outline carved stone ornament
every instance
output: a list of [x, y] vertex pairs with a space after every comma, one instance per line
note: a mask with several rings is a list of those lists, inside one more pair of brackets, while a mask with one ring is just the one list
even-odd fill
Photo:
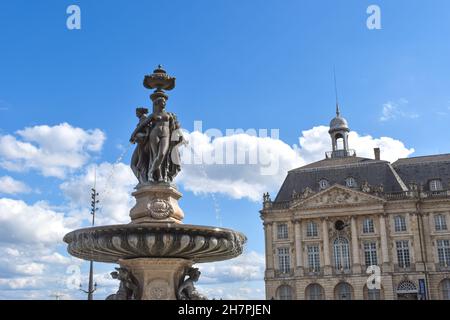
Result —
[[164, 300], [168, 298], [168, 292], [169, 290], [167, 281], [166, 281], [162, 279], [158, 279], [151, 281], [148, 285], [149, 294], [149, 298], [153, 300]]
[[149, 211], [151, 216], [156, 219], [164, 219], [169, 217], [174, 211], [172, 206], [169, 201], [162, 199], [154, 199], [147, 204], [147, 207]]

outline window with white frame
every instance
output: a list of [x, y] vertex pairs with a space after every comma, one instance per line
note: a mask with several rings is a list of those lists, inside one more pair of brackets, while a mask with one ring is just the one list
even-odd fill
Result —
[[277, 226], [277, 238], [280, 239], [288, 239], [288, 225], [285, 223], [278, 223]]
[[307, 223], [307, 231], [306, 233], [307, 237], [317, 237], [318, 235], [318, 228], [317, 223], [311, 221]]
[[374, 233], [374, 224], [373, 219], [369, 218], [365, 218], [363, 221], [363, 233]]
[[437, 246], [439, 264], [444, 267], [449, 267], [450, 265], [450, 240], [436, 240]]
[[311, 272], [316, 272], [320, 271], [320, 255], [319, 246], [317, 245], [311, 245], [307, 247], [308, 261], [308, 265]]
[[410, 262], [410, 261], [409, 240], [401, 240], [396, 242], [397, 258], [399, 267], [402, 268], [409, 268], [411, 263]]
[[435, 224], [435, 230], [438, 231], [442, 231], [447, 230], [446, 218], [445, 215], [439, 214], [438, 214], [434, 216]]
[[352, 188], [356, 187], [356, 180], [352, 177], [348, 177], [346, 180], [346, 185], [348, 188]]
[[334, 252], [335, 264], [335, 268], [338, 270], [348, 270], [350, 267], [349, 245], [349, 243], [347, 239], [343, 237], [340, 236], [335, 239], [333, 244]]
[[401, 215], [398, 215], [394, 217], [394, 222], [395, 232], [405, 232], [407, 229], [406, 224], [406, 220], [405, 216]]
[[288, 247], [284, 247], [282, 248], [278, 248], [278, 254], [279, 270], [283, 273], [289, 273], [290, 269], [290, 254], [289, 249]]
[[321, 179], [319, 182], [319, 186], [321, 190], [328, 188], [329, 184], [328, 180], [324, 179]]
[[442, 188], [442, 184], [441, 180], [437, 179], [436, 179], [429, 181], [429, 187], [430, 191], [440, 191], [444, 188]]
[[365, 263], [366, 267], [373, 265], [378, 265], [377, 257], [377, 253], [376, 242], [368, 242], [364, 243], [364, 251]]

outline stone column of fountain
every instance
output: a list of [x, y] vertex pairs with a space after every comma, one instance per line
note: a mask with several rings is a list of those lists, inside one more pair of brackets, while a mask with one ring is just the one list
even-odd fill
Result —
[[153, 103], [153, 111], [149, 116], [146, 108], [136, 108], [136, 114], [139, 118], [139, 122], [129, 141], [137, 145], [131, 161], [131, 166], [139, 182], [133, 195], [136, 199], [136, 204], [130, 211], [130, 224], [101, 226], [75, 230], [65, 235], [64, 240], [68, 245], [68, 252], [78, 258], [100, 262], [115, 263], [120, 265], [111, 275], [120, 281], [119, 291], [106, 299], [117, 300], [181, 299], [185, 300], [206, 299], [197, 292], [194, 286], [200, 275], [199, 269], [191, 267], [196, 263], [219, 261], [233, 258], [241, 254], [246, 238], [243, 234], [229, 229], [204, 226], [188, 225], [181, 223], [185, 215], [177, 203], [182, 195], [172, 181], [180, 169], [178, 149], [184, 142], [176, 115], [165, 110], [168, 97], [165, 91], [173, 89], [175, 85], [175, 78], [169, 76], [160, 65], [154, 72], [144, 78], [144, 87], [155, 90], [150, 96]]

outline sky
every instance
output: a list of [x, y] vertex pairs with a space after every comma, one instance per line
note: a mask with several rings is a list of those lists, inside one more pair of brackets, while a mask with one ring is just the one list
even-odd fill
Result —
[[[448, 40], [450, 3], [445, 0], [422, 1], [410, 0], [385, 1], [371, 0], [327, 1], [323, 0], [245, 1], [217, 0], [124, 1], [46, 0], [33, 2], [18, 0], [0, 2], [0, 216], [0, 299], [83, 299], [87, 297], [78, 288], [79, 283], [86, 288], [88, 264], [67, 254], [62, 238], [67, 232], [89, 224], [89, 193], [96, 173], [100, 202], [97, 224], [129, 223], [128, 212], [135, 202], [131, 195], [136, 181], [128, 166], [133, 148], [128, 141], [137, 121], [134, 110], [138, 106], [150, 106], [149, 91], [142, 86], [143, 77], [160, 64], [177, 80], [176, 88], [169, 93], [168, 110], [177, 114], [189, 143], [189, 149], [201, 157], [217, 153], [227, 144], [235, 146], [237, 151], [225, 165], [218, 159], [189, 164], [189, 152], [183, 152], [184, 169], [176, 181], [183, 196], [179, 203], [185, 212], [185, 223], [233, 228], [246, 234], [248, 241], [243, 255], [230, 261], [201, 265], [202, 276], [198, 283], [198, 289], [213, 298], [264, 299], [264, 234], [259, 214], [263, 192], [268, 191], [274, 199], [289, 169], [322, 159], [331, 146], [327, 130], [335, 109], [334, 69], [341, 112], [351, 127], [349, 143], [359, 156], [373, 157], [373, 147], [380, 147], [382, 159], [394, 161], [398, 158], [450, 152], [448, 125], [450, 118], [450, 44]], [[108, 276], [115, 265], [97, 263], [95, 267], [98, 287], [95, 298], [102, 299], [117, 289], [117, 283]], [[68, 29], [66, 9], [72, 4], [80, 8], [81, 29]], [[377, 5], [380, 10], [381, 29], [368, 29], [369, 5]], [[252, 162], [249, 156], [237, 161], [239, 150], [245, 152], [260, 151], [257, 161]]]

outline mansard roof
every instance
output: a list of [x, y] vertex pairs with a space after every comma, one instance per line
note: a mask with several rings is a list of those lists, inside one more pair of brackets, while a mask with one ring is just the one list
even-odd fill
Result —
[[345, 185], [346, 178], [353, 177], [356, 181], [359, 187], [365, 182], [372, 186], [383, 186], [384, 192], [398, 192], [405, 191], [406, 187], [402, 180], [388, 161], [376, 160], [359, 157], [344, 157], [340, 158], [330, 158], [318, 161], [296, 169], [289, 171], [287, 176], [274, 202], [288, 201], [292, 199], [293, 190], [298, 193], [303, 191], [308, 188], [315, 192], [320, 191], [319, 181], [323, 179], [327, 180], [330, 186], [334, 184]]
[[440, 179], [442, 183], [443, 189], [450, 189], [450, 154], [441, 154], [437, 155], [433, 155], [416, 157], [400, 159], [393, 163], [392, 165], [403, 181], [407, 184], [412, 183], [416, 183], [419, 185], [423, 185], [425, 190], [429, 190], [428, 184], [430, 180], [436, 179]]

